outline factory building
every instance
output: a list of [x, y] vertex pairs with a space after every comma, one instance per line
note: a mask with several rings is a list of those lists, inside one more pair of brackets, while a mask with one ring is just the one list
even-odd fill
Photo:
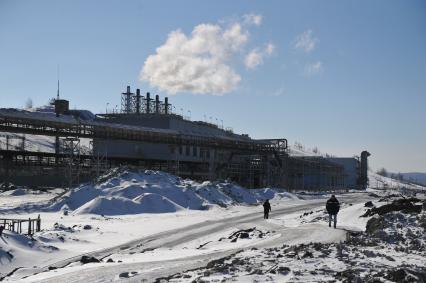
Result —
[[[129, 86], [121, 96], [121, 110], [94, 115], [84, 110], [69, 110], [68, 101], [57, 98], [54, 103], [55, 111], [53, 116], [0, 109], [0, 131], [24, 134], [44, 135], [55, 138], [55, 153], [30, 152], [24, 149], [18, 150], [0, 150], [0, 182], [15, 176], [14, 181], [19, 182], [19, 170], [36, 165], [45, 168], [51, 168], [54, 176], [62, 169], [70, 179], [81, 180], [90, 179], [94, 172], [98, 174], [114, 166], [131, 165], [141, 168], [167, 171], [183, 177], [187, 177], [198, 180], [209, 180], [228, 179], [250, 188], [265, 187], [282, 187], [292, 190], [334, 190], [360, 187], [360, 180], [365, 177], [359, 160], [349, 158], [326, 158], [315, 156], [289, 156], [287, 149], [287, 142], [286, 138], [268, 139], [253, 139], [245, 134], [237, 134], [218, 125], [201, 121], [192, 121], [175, 112], [167, 97], [162, 102], [157, 94], [154, 98], [149, 92], [143, 96], [138, 88], [134, 94]], [[79, 142], [83, 137], [91, 140], [90, 153], [81, 154], [78, 149]], [[62, 149], [65, 144], [67, 149]]]
[[343, 166], [344, 172], [344, 183], [347, 188], [352, 189], [365, 189], [368, 182], [368, 175], [367, 177], [368, 166], [367, 159], [370, 153], [366, 151], [361, 152], [361, 157], [354, 157], [350, 158], [344, 157], [328, 157], [327, 160], [335, 164], [339, 164], [339, 165]]
[[[154, 129], [187, 137], [189, 141], [177, 144], [170, 144], [165, 140], [161, 142], [130, 141], [100, 138], [93, 138], [93, 154], [111, 158], [134, 158], [138, 159], [137, 165], [172, 172], [181, 176], [202, 180], [231, 179], [247, 186], [252, 187], [264, 186], [270, 184], [280, 185], [277, 175], [279, 170], [275, 170], [274, 175], [269, 162], [284, 155], [287, 144], [286, 139], [260, 140], [253, 140], [248, 135], [236, 134], [217, 125], [201, 121], [191, 121], [173, 112], [173, 107], [166, 97], [163, 103], [157, 94], [153, 100], [149, 92], [142, 96], [139, 89], [133, 94], [128, 86], [127, 91], [122, 94], [121, 112], [98, 114], [95, 121], [112, 125], [122, 125], [122, 127], [134, 127]], [[253, 149], [248, 149], [245, 145], [254, 145]]]
[[357, 188], [358, 178], [358, 173], [360, 169], [359, 166], [360, 168], [359, 160], [355, 158], [348, 158], [334, 157], [330, 157], [332, 158], [327, 158], [327, 160], [333, 163], [343, 166], [344, 172], [344, 180], [345, 186], [351, 189], [355, 189]]
[[297, 157], [289, 157], [290, 166], [289, 166], [288, 181], [289, 179], [288, 187], [298, 190], [309, 191], [314, 191], [319, 188], [330, 189], [343, 189], [348, 188], [344, 177], [346, 173], [344, 168], [341, 164], [335, 163], [325, 158], [317, 156], [299, 156]]

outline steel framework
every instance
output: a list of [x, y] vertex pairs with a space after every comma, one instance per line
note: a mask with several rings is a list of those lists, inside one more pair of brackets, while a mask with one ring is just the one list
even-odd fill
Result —
[[86, 138], [117, 139], [123, 140], [140, 141], [152, 143], [159, 143], [181, 145], [190, 145], [204, 147], [229, 149], [254, 153], [272, 153], [283, 152], [287, 147], [287, 139], [254, 140], [243, 140], [220, 138], [215, 138], [199, 136], [185, 135], [173, 130], [160, 130], [151, 128], [121, 125], [99, 122], [75, 120], [71, 122], [51, 119], [44, 119], [36, 117], [21, 117], [0, 112], [0, 131], [16, 133], [52, 136]]

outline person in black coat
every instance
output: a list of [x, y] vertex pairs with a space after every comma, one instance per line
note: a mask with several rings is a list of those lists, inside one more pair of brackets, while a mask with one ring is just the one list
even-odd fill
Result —
[[264, 219], [268, 219], [269, 217], [269, 213], [271, 210], [271, 206], [269, 202], [269, 200], [266, 200], [263, 205], [264, 209]]
[[327, 201], [326, 205], [326, 209], [329, 215], [329, 227], [331, 227], [332, 217], [334, 221], [334, 228], [336, 228], [337, 220], [337, 215], [339, 211], [340, 207], [340, 204], [335, 195], [332, 195]]

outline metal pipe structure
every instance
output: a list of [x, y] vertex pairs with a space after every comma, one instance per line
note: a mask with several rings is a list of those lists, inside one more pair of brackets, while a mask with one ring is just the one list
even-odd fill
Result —
[[155, 100], [155, 113], [158, 114], [159, 114], [159, 108], [160, 104], [159, 95], [156, 95]]
[[136, 114], [140, 114], [141, 104], [141, 102], [140, 104], [141, 100], [140, 89], [137, 89], [136, 92]]
[[130, 86], [127, 86], [126, 92], [122, 93], [121, 110], [122, 113], [126, 113], [127, 114], [131, 113], [132, 109], [132, 100], [134, 93], [131, 92]]
[[27, 134], [66, 137], [93, 138], [140, 141], [144, 142], [183, 145], [201, 146], [203, 147], [231, 149], [239, 152], [264, 153], [273, 153], [279, 151], [285, 151], [283, 145], [287, 144], [287, 139], [263, 140], [236, 140], [231, 138], [221, 137], [213, 137], [193, 135], [185, 135], [176, 130], [151, 128], [125, 125], [93, 121], [86, 121], [74, 119], [50, 119], [43, 116], [35, 117], [30, 117], [20, 112], [4, 110], [6, 111], [0, 111], [0, 131]]
[[151, 101], [150, 94], [151, 93], [147, 92], [146, 97], [146, 114], [149, 114], [150, 112], [150, 103]]
[[164, 112], [167, 116], [168, 113], [168, 110], [169, 106], [168, 97], [165, 97], [165, 102], [164, 103], [165, 107]]

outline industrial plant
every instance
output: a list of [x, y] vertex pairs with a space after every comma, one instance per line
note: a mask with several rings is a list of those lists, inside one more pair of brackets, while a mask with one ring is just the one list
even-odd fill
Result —
[[[59, 97], [52, 100], [50, 108], [35, 110], [25, 110], [4, 108], [0, 109], [0, 183], [30, 186], [61, 187], [71, 187], [91, 180], [113, 167], [122, 166], [132, 166], [143, 169], [159, 170], [172, 173], [179, 176], [196, 180], [230, 180], [248, 188], [271, 187], [281, 187], [293, 191], [365, 189], [368, 183], [367, 170], [368, 151], [363, 151], [359, 157], [325, 157], [317, 155], [292, 155], [288, 148], [287, 139], [282, 137], [274, 139], [253, 139], [249, 135], [234, 133], [231, 129], [205, 121], [193, 121], [177, 113], [167, 97], [161, 102], [159, 95], [142, 94], [138, 88], [134, 94], [128, 85], [126, 91], [121, 94], [121, 109], [94, 115], [89, 110], [70, 110], [68, 101]], [[29, 144], [37, 137], [42, 137], [44, 141], [51, 141], [51, 149], [36, 149]]]

